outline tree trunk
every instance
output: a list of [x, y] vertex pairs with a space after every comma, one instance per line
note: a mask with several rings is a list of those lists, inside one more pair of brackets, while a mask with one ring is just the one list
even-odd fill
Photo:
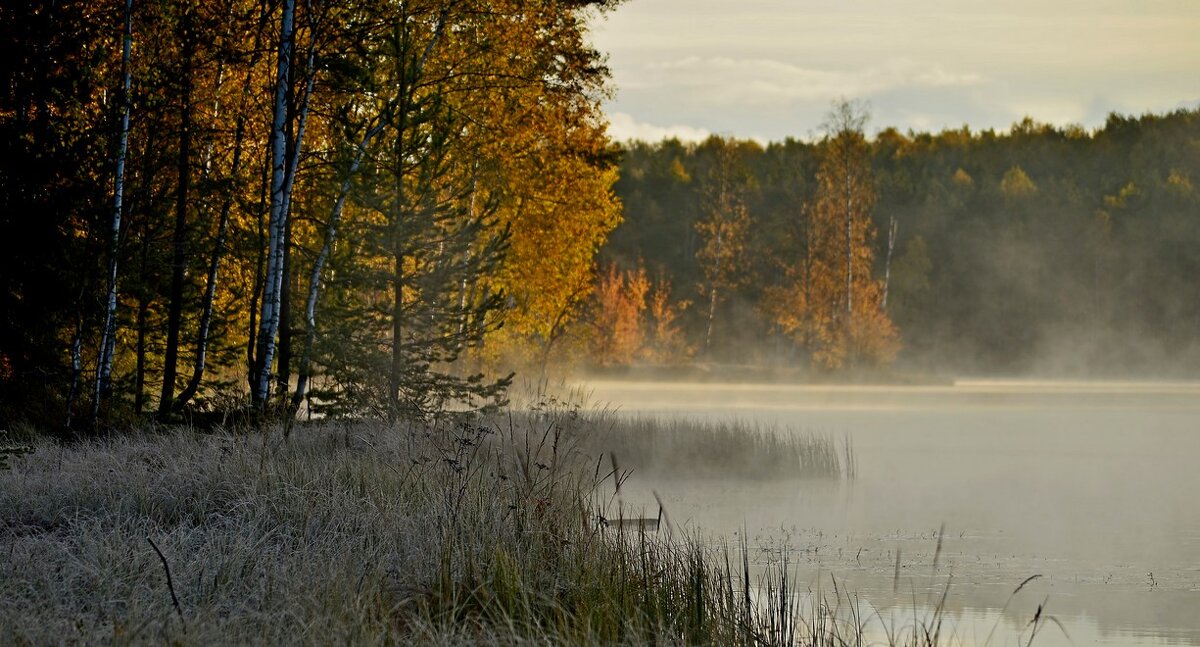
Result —
[[277, 335], [277, 352], [276, 391], [281, 399], [285, 399], [290, 388], [290, 373], [292, 349], [291, 306], [292, 292], [292, 246], [287, 242], [291, 240], [292, 225], [289, 217], [285, 227], [285, 241], [280, 282], [280, 292], [279, 323]]
[[391, 362], [389, 374], [389, 390], [390, 406], [389, 417], [393, 419], [398, 415], [400, 408], [400, 391], [402, 383], [401, 375], [403, 368], [403, 351], [402, 347], [403, 331], [403, 265], [404, 257], [397, 243], [394, 259], [394, 272], [392, 278], [392, 288], [394, 301], [392, 315], [392, 345]]
[[803, 289], [805, 312], [802, 320], [803, 326], [803, 348], [808, 352], [811, 360], [815, 327], [812, 280], [813, 268], [813, 250], [812, 219], [815, 212], [809, 208], [803, 215], [804, 219], [804, 231], [805, 251], [803, 269]]
[[888, 301], [890, 282], [890, 268], [897, 232], [898, 223], [894, 216], [889, 216], [889, 229], [887, 249], [885, 264], [885, 273], [881, 308], [886, 312]]
[[331, 253], [346, 200], [352, 187], [352, 182], [359, 169], [364, 156], [371, 142], [383, 129], [386, 123], [382, 115], [377, 125], [369, 129], [357, 148], [355, 155], [339, 189], [338, 195], [331, 210], [323, 245], [314, 263], [310, 277], [305, 309], [305, 334], [303, 348], [298, 369], [297, 387], [291, 399], [289, 419], [294, 416], [307, 392], [308, 383], [311, 376], [311, 359], [316, 330], [316, 310], [324, 267]]
[[117, 287], [118, 269], [118, 259], [125, 179], [125, 169], [129, 138], [131, 75], [130, 67], [132, 32], [132, 0], [126, 0], [122, 44], [122, 88], [121, 92], [122, 112], [114, 180], [114, 196], [109, 245], [109, 258], [106, 309], [101, 338], [99, 358], [92, 405], [92, 422], [94, 426], [98, 420], [101, 404], [111, 393], [111, 375], [115, 350], [116, 316], [118, 297]]
[[722, 233], [718, 229], [717, 236], [716, 267], [714, 273], [714, 277], [710, 282], [710, 299], [707, 320], [705, 338], [705, 355], [707, 359], [711, 360], [711, 344], [715, 315], [718, 299], [718, 288], [716, 282], [721, 275], [722, 256], [723, 252], [722, 247], [723, 242], [722, 237]]
[[257, 361], [256, 348], [256, 337], [258, 326], [259, 302], [264, 287], [266, 236], [263, 217], [269, 203], [270, 171], [270, 158], [264, 158], [262, 169], [256, 221], [257, 225], [255, 270], [249, 307], [249, 321], [246, 350], [248, 381], [248, 386], [252, 393], [258, 384], [260, 369]]
[[273, 121], [270, 135], [271, 179], [267, 255], [259, 329], [257, 335], [257, 351], [255, 359], [255, 383], [252, 392], [252, 400], [260, 410], [267, 406], [270, 393], [270, 377], [276, 349], [275, 340], [278, 333], [287, 213], [287, 142], [288, 90], [293, 53], [295, 0], [283, 0], [273, 111]]
[[[221, 208], [217, 235], [206, 278], [206, 288], [202, 304], [201, 318], [196, 340], [196, 352], [192, 375], [184, 389], [179, 395], [174, 405], [176, 410], [181, 409], [195, 395], [202, 380], [206, 364], [209, 337], [218, 277], [219, 265], [224, 253], [229, 221], [236, 191], [235, 187], [231, 182]], [[245, 116], [239, 115], [235, 129], [235, 137], [233, 155], [229, 176], [232, 182], [239, 175], [245, 129]], [[250, 77], [248, 74], [246, 86], [248, 92], [250, 84]]]
[[291, 297], [293, 277], [291, 255], [292, 222], [290, 216], [290, 202], [298, 167], [308, 112], [308, 105], [315, 79], [315, 42], [310, 42], [306, 60], [306, 85], [298, 103], [298, 124], [295, 130], [295, 135], [289, 143], [288, 150], [288, 163], [285, 184], [285, 236], [280, 294], [280, 322], [278, 330], [278, 388], [281, 399], [286, 405], [286, 398], [290, 385], [290, 373], [292, 354], [292, 339], [293, 333], [291, 307]]
[[178, 170], [178, 182], [173, 244], [172, 276], [168, 309], [168, 323], [162, 386], [158, 411], [159, 416], [169, 414], [174, 400], [174, 390], [177, 371], [185, 273], [187, 263], [186, 234], [187, 208], [190, 188], [191, 136], [194, 38], [192, 31], [192, 6], [185, 6], [182, 27], [183, 49], [183, 69], [180, 75], [182, 84], [181, 92]]
[[[139, 415], [143, 413], [146, 399], [145, 392], [146, 360], [146, 340], [148, 332], [148, 318], [149, 304], [144, 288], [138, 293], [138, 306], [135, 325], [137, 330], [136, 345], [135, 392], [135, 413]], [[145, 258], [145, 250], [143, 247], [142, 264], [142, 274], [145, 275], [146, 265]]]
[[151, 296], [148, 286], [150, 241], [152, 235], [150, 214], [154, 213], [154, 194], [150, 187], [154, 185], [153, 178], [157, 166], [152, 163], [153, 156], [148, 153], [157, 138], [156, 122], [151, 120], [146, 138], [147, 146], [143, 155], [142, 186], [140, 190], [144, 196], [146, 217], [142, 219], [141, 236], [139, 255], [139, 282], [136, 295], [137, 301], [135, 353], [136, 357], [135, 378], [135, 413], [141, 416], [147, 403], [146, 384], [147, 362], [147, 338], [149, 334], [149, 312]]
[[77, 323], [72, 343], [71, 355], [72, 377], [66, 402], [65, 423], [65, 428], [70, 429], [73, 421], [74, 407], [78, 394], [82, 371], [82, 316]]
[[849, 345], [853, 307], [853, 201], [850, 175], [851, 171], [848, 167], [845, 171], [844, 181], [846, 186], [845, 227], [846, 257], [846, 274], [845, 279], [846, 287], [845, 310], [845, 325], [847, 337], [847, 343]]

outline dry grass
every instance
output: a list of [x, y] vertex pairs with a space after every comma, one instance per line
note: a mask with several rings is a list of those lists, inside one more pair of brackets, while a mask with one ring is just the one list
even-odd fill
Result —
[[818, 644], [849, 644], [862, 634], [853, 621], [829, 615], [827, 603], [803, 603], [785, 565], [752, 587], [747, 552], [713, 551], [697, 538], [635, 532], [597, 524], [603, 493], [619, 475], [596, 460], [576, 432], [583, 418], [569, 408], [549, 407], [529, 414], [495, 420], [394, 427], [364, 423], [300, 427], [286, 443], [279, 434], [198, 433], [184, 429], [142, 432], [68, 446], [35, 441], [33, 453], [14, 459], [0, 481], [0, 644], [276, 643], [301, 644]]

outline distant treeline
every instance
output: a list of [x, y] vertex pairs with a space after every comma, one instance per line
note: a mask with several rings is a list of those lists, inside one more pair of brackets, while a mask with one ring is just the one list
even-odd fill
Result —
[[[1133, 118], [1114, 115], [1094, 133], [1078, 127], [1057, 128], [1025, 119], [1008, 132], [953, 130], [932, 134], [884, 130], [867, 142], [873, 185], [872, 275], [882, 288], [884, 311], [899, 330], [903, 365], [978, 372], [1066, 374], [1194, 374], [1200, 365], [1200, 147], [1200, 110]], [[813, 221], [821, 216], [821, 167], [837, 131], [817, 142], [789, 141], [768, 144], [713, 138], [695, 145], [672, 140], [626, 146], [616, 189], [626, 214], [602, 254], [618, 266], [673, 285], [673, 298], [693, 302], [674, 319], [683, 345], [697, 353], [709, 331], [702, 253], [714, 165], [732, 149], [745, 169], [744, 198], [748, 219], [744, 256], [746, 276], [716, 305], [708, 357], [723, 362], [807, 365], [814, 359], [813, 345], [785, 332], [777, 299], [812, 250]]]

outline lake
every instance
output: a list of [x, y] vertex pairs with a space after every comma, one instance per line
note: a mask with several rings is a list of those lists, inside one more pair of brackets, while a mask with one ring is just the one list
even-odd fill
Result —
[[[714, 481], [635, 474], [627, 486], [630, 501], [649, 503], [658, 492], [674, 525], [700, 530], [717, 542], [747, 537], [758, 562], [787, 550], [803, 588], [857, 590], [868, 609], [899, 626], [916, 611], [925, 614], [949, 582], [946, 610], [961, 644], [983, 644], [995, 626], [993, 645], [1012, 644], [1023, 635], [1039, 604], [1063, 626], [1044, 626], [1034, 644], [1200, 644], [1200, 383], [1080, 382], [959, 380], [952, 386], [820, 386], [588, 381], [593, 401], [617, 407], [622, 415], [752, 420], [786, 430], [848, 437], [857, 459], [857, 477], [848, 481]], [[1016, 586], [1032, 575], [1041, 575], [1014, 596]], [[896, 578], [896, 551], [900, 554], [900, 577]], [[943, 544], [934, 569], [939, 533]]]

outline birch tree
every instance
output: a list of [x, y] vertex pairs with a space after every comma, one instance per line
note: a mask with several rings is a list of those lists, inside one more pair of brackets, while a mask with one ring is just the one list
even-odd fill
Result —
[[106, 307], [100, 345], [100, 351], [92, 407], [92, 423], [97, 423], [102, 402], [111, 395], [111, 380], [116, 332], [116, 319], [118, 300], [118, 261], [125, 183], [125, 168], [129, 142], [131, 76], [130, 63], [132, 44], [132, 20], [133, 0], [127, 0], [124, 4], [124, 30], [122, 39], [121, 113], [113, 187], [113, 206], [108, 248], [109, 258], [108, 262]]
[[870, 217], [876, 198], [869, 150], [863, 131], [868, 115], [864, 107], [855, 103], [841, 101], [834, 104], [825, 125], [826, 136], [822, 143], [821, 164], [817, 174], [817, 194], [810, 215], [812, 270], [810, 296], [806, 320], [813, 346], [813, 358], [828, 369], [852, 365], [861, 358], [884, 360], [894, 356], [898, 345], [895, 329], [882, 309], [883, 283], [872, 278], [875, 230]]
[[705, 277], [703, 288], [708, 303], [705, 323], [704, 354], [711, 356], [714, 324], [719, 303], [727, 296], [726, 292], [739, 286], [746, 278], [746, 241], [751, 219], [746, 202], [749, 183], [747, 170], [741, 161], [735, 142], [714, 138], [706, 144], [716, 148], [715, 157], [704, 188], [702, 208], [704, 216], [695, 226], [703, 241], [696, 255]]
[[293, 161], [298, 157], [301, 140], [298, 136], [293, 143], [290, 159], [288, 153], [289, 91], [292, 81], [292, 67], [295, 44], [295, 0], [284, 0], [282, 4], [272, 114], [272, 123], [269, 139], [270, 177], [267, 249], [259, 329], [257, 333], [257, 352], [250, 372], [253, 403], [261, 409], [267, 406], [270, 395], [271, 374], [276, 348], [276, 337], [279, 330], [284, 257], [290, 196], [289, 168], [294, 169]]
[[310, 274], [304, 313], [304, 338], [299, 367], [297, 385], [290, 403], [290, 413], [293, 417], [308, 393], [309, 381], [312, 376], [312, 356], [317, 330], [317, 308], [322, 289], [325, 269], [330, 257], [339, 232], [339, 228], [348, 197], [367, 151], [376, 137], [382, 133], [387, 124], [386, 110], [367, 125], [365, 134], [354, 150], [353, 155], [345, 171], [329, 214], [322, 245], [316, 257]]

